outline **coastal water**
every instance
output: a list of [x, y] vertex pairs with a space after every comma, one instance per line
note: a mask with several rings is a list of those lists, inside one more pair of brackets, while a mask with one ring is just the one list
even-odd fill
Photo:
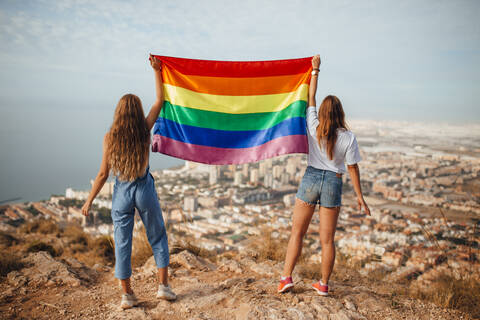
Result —
[[[90, 179], [94, 178], [98, 170], [101, 159], [103, 136], [111, 124], [114, 105], [98, 106], [76, 104], [68, 106], [52, 102], [39, 104], [32, 103], [26, 104], [20, 109], [1, 103], [0, 112], [0, 204], [5, 200], [19, 198], [15, 201], [35, 201], [46, 199], [52, 194], [64, 194], [66, 188], [90, 189]], [[183, 161], [152, 152], [150, 159], [150, 165], [152, 169], [162, 169], [183, 163]]]

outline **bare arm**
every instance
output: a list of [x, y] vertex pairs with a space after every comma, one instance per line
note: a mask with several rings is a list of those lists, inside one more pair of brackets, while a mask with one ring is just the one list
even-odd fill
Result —
[[155, 74], [156, 101], [154, 103], [149, 113], [146, 118], [147, 126], [149, 131], [151, 130], [154, 124], [158, 117], [164, 102], [163, 91], [163, 83], [161, 71], [161, 61], [154, 57], [155, 56], [150, 55], [150, 62]]
[[358, 206], [360, 212], [363, 205], [364, 209], [366, 215], [370, 215], [370, 210], [363, 197], [363, 194], [361, 188], [360, 178], [360, 174], [358, 164], [353, 164], [355, 165], [348, 165], [348, 169], [357, 198]]
[[103, 144], [103, 153], [101, 165], [98, 173], [96, 177], [89, 195], [82, 208], [82, 215], [89, 216], [89, 211], [94, 200], [105, 183], [108, 178], [109, 174], [110, 168], [108, 161], [108, 157], [106, 153], [107, 145], [108, 141], [107, 140], [107, 136], [105, 134]]
[[316, 74], [312, 74], [310, 82], [308, 100], [308, 106], [316, 106], [316, 96], [318, 77], [319, 67], [321, 62], [320, 57], [319, 55], [315, 55], [312, 59], [312, 65], [313, 73], [317, 73]]

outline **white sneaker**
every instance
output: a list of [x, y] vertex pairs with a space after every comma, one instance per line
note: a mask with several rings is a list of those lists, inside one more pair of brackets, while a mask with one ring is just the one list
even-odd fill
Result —
[[178, 297], [176, 295], [167, 284], [167, 286], [160, 284], [158, 288], [157, 295], [156, 297], [161, 299], [170, 300], [168, 301], [174, 300]]
[[135, 294], [123, 294], [122, 297], [121, 304], [121, 308], [124, 309], [129, 309], [138, 305], [138, 300]]

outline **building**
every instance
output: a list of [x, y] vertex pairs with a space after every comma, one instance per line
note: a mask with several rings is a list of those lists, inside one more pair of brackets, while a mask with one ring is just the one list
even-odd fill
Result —
[[249, 177], [249, 164], [243, 164], [242, 169], [242, 173], [244, 177]]
[[286, 172], [292, 177], [294, 177], [297, 171], [297, 164], [296, 166], [295, 161], [290, 161], [294, 159], [289, 159], [286, 168]]
[[283, 201], [286, 207], [290, 207], [294, 205], [295, 204], [296, 194], [294, 193], [290, 194], [287, 194], [283, 196]]
[[274, 181], [272, 173], [267, 173], [264, 178], [264, 187], [268, 188], [272, 188], [273, 186], [273, 179]]
[[281, 167], [282, 166], [277, 165], [273, 166], [272, 172], [273, 174], [273, 178], [276, 179], [280, 178], [281, 175], [283, 171], [283, 168]]
[[217, 183], [218, 182], [219, 172], [219, 167], [213, 165], [209, 167], [209, 183], [212, 185]]
[[65, 193], [65, 197], [67, 198], [74, 199], [84, 200], [88, 198], [89, 192], [87, 191], [78, 191], [74, 190], [71, 188], [67, 188]]
[[[114, 181], [109, 181], [111, 182], [105, 182], [105, 183], [102, 188], [99, 192], [98, 195], [101, 196], [105, 196], [107, 197], [112, 196], [114, 187]], [[92, 178], [90, 181], [91, 186], [93, 187], [94, 181]]]
[[259, 171], [258, 169], [254, 169], [250, 171], [250, 183], [255, 185], [258, 184], [259, 176]]
[[286, 172], [283, 172], [280, 176], [280, 182], [284, 185], [289, 184], [290, 180], [290, 174]]
[[238, 171], [236, 171], [234, 175], [234, 185], [237, 186], [241, 185], [243, 181], [243, 176], [242, 172]]
[[268, 170], [267, 165], [264, 161], [263, 161], [259, 163], [259, 178], [260, 178], [264, 177]]
[[193, 212], [197, 210], [198, 208], [198, 201], [196, 197], [185, 197], [184, 200], [184, 210], [187, 211]]

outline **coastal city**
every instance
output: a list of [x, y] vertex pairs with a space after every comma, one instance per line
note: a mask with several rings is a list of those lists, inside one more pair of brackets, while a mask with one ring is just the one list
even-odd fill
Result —
[[[431, 128], [419, 124], [383, 123], [372, 121], [356, 121], [351, 123], [360, 145], [362, 160], [360, 166], [362, 189], [373, 214], [369, 218], [358, 211], [355, 196], [347, 174], [343, 175], [343, 200], [336, 236], [337, 250], [355, 264], [363, 274], [381, 274], [388, 280], [412, 279], [424, 286], [441, 273], [446, 272], [458, 277], [463, 274], [480, 275], [479, 251], [480, 195], [480, 129], [472, 127], [454, 127]], [[286, 155], [252, 164], [213, 166], [186, 161], [183, 166], [162, 170], [152, 171], [168, 232], [195, 238], [195, 246], [219, 253], [245, 250], [251, 238], [270, 231], [272, 238], [288, 239], [296, 191], [307, 164], [306, 155]], [[95, 201], [90, 217], [82, 216], [80, 209], [90, 190], [78, 190], [67, 187], [64, 195], [53, 195], [46, 201], [8, 204], [0, 207], [0, 229], [8, 230], [17, 227], [25, 221], [40, 217], [53, 219], [60, 224], [76, 223], [92, 236], [113, 234], [110, 213], [114, 181], [108, 181]], [[321, 247], [318, 235], [318, 218], [315, 214], [305, 240], [312, 254], [307, 258], [314, 263], [321, 263]], [[141, 223], [136, 223], [136, 232], [142, 232]]]

